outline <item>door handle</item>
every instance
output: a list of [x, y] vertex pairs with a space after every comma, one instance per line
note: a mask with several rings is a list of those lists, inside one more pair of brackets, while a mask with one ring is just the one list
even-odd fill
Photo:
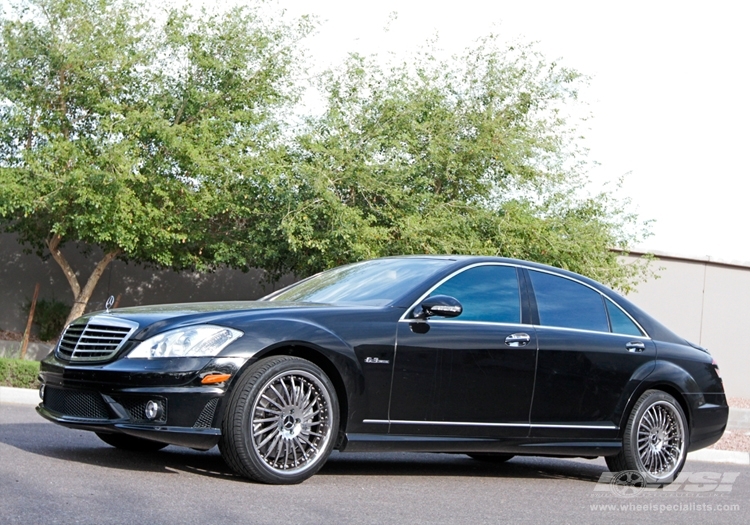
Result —
[[530, 342], [531, 338], [528, 334], [524, 333], [516, 333], [510, 335], [506, 337], [505, 342], [506, 345], [512, 347], [521, 347], [526, 345]]
[[626, 344], [626, 347], [629, 352], [634, 353], [639, 353], [645, 351], [645, 344], [642, 342], [637, 341], [633, 341]]

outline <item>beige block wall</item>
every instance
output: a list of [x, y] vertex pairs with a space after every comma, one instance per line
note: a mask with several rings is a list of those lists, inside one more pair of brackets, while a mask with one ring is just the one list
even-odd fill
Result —
[[708, 349], [718, 362], [728, 397], [750, 397], [750, 344], [746, 336], [746, 327], [750, 325], [750, 266], [721, 263], [708, 260], [692, 260], [662, 255], [654, 264], [660, 277], [640, 284], [635, 292], [628, 295], [629, 299], [659, 320], [679, 335]]

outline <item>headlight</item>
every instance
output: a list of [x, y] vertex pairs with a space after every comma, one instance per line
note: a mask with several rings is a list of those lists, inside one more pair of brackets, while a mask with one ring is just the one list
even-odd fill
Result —
[[128, 354], [126, 358], [150, 358], [183, 357], [213, 357], [233, 341], [244, 334], [239, 331], [228, 328], [210, 325], [200, 325], [173, 330], [157, 335], [142, 342]]

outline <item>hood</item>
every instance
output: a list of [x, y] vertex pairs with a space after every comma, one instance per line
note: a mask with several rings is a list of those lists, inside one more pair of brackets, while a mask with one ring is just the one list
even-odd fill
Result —
[[255, 313], [259, 314], [274, 310], [297, 309], [312, 309], [332, 306], [327, 304], [260, 301], [226, 301], [220, 302], [186, 303], [142, 306], [119, 308], [108, 312], [104, 311], [92, 312], [78, 319], [74, 323], [86, 322], [95, 315], [98, 321], [103, 321], [107, 318], [127, 320], [138, 324], [138, 328], [132, 338], [137, 340], [151, 335], [165, 328], [176, 328], [193, 324], [210, 324], [231, 325], [231, 319]]

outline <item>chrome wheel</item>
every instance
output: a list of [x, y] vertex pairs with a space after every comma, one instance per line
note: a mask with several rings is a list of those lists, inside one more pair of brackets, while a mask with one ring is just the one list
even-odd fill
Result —
[[253, 448], [259, 457], [272, 469], [290, 473], [302, 471], [310, 467], [331, 438], [331, 402], [329, 394], [320, 380], [312, 374], [302, 371], [291, 371], [279, 374], [267, 382], [263, 387], [253, 406], [250, 421]]
[[687, 420], [679, 403], [672, 395], [660, 390], [648, 390], [640, 396], [630, 412], [623, 436], [622, 449], [618, 454], [604, 457], [611, 472], [622, 472], [635, 471], [642, 475], [644, 482], [647, 486], [661, 486], [673, 482], [683, 467], [685, 462], [689, 445], [689, 437]]
[[682, 462], [685, 451], [685, 430], [681, 415], [677, 411], [674, 405], [666, 401], [658, 401], [650, 405], [641, 416], [637, 428], [637, 440], [638, 454], [639, 470], [646, 472], [657, 479], [671, 476]]
[[324, 371], [312, 362], [292, 356], [275, 356], [260, 360], [248, 368], [237, 381], [225, 408], [219, 445], [224, 460], [237, 473], [260, 482], [275, 484], [298, 484], [313, 475], [322, 467], [333, 449], [338, 433], [339, 406], [334, 386]]

